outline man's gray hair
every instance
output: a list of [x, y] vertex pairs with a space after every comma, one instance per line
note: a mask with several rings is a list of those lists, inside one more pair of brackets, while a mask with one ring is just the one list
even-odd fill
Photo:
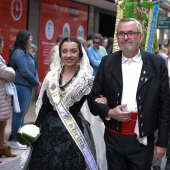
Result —
[[138, 29], [139, 32], [142, 33], [142, 27], [138, 20], [137, 20], [133, 18], [123, 18], [119, 21], [118, 25], [117, 29], [118, 28], [120, 23], [133, 21], [136, 22]]
[[35, 50], [37, 53], [37, 49], [38, 49], [36, 45], [34, 44], [30, 44], [29, 49], [31, 48]]

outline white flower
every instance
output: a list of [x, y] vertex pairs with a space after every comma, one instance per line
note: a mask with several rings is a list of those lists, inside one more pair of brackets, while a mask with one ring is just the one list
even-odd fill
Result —
[[21, 135], [23, 133], [24, 133], [32, 137], [36, 137], [39, 133], [40, 135], [40, 131], [39, 127], [35, 126], [37, 125], [29, 124], [27, 124], [23, 126], [20, 130]]

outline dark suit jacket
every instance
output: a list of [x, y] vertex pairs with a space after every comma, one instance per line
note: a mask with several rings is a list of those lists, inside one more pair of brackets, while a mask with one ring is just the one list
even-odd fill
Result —
[[[168, 71], [164, 59], [161, 57], [152, 53], [144, 52], [146, 51], [141, 50], [141, 54], [143, 63], [136, 96], [138, 110], [139, 130], [140, 138], [154, 133], [155, 130], [159, 128], [158, 140], [157, 145], [161, 147], [167, 147], [168, 137], [169, 132], [170, 112], [170, 105], [169, 84]], [[103, 58], [94, 81], [93, 87], [88, 99], [89, 107], [93, 115], [99, 115], [104, 122], [107, 127], [112, 128], [119, 131], [121, 130], [121, 122], [112, 119], [108, 121], [104, 118], [108, 115], [109, 110], [121, 104], [122, 91], [123, 87], [122, 70], [122, 62], [121, 58], [122, 54], [122, 51], [119, 51], [112, 54], [110, 54], [104, 57]], [[101, 94], [107, 98], [107, 105], [96, 103], [95, 100]]]

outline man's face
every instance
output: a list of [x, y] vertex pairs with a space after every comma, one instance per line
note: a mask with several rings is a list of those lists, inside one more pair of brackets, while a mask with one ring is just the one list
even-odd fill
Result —
[[100, 43], [100, 39], [93, 38], [93, 46], [95, 49], [99, 49]]
[[128, 52], [137, 52], [139, 49], [140, 44], [144, 36], [144, 35], [139, 32], [137, 25], [135, 21], [132, 21], [128, 22], [124, 22], [119, 24], [117, 32], [117, 38], [118, 44], [120, 48], [123, 52], [123, 53]]

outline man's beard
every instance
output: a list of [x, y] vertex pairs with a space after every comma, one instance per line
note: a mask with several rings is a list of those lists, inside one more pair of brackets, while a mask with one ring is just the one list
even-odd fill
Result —
[[[120, 49], [124, 52], [131, 52], [136, 51], [136, 46], [130, 41], [124, 41], [126, 42], [122, 42], [120, 46]], [[127, 45], [127, 43], [128, 43], [128, 44]]]

